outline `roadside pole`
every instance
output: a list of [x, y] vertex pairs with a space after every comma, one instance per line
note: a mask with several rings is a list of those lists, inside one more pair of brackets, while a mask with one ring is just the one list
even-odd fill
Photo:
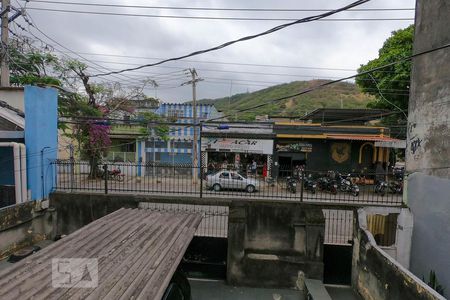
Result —
[[192, 84], [192, 110], [193, 126], [194, 130], [193, 134], [192, 157], [192, 168], [193, 184], [197, 184], [198, 180], [198, 158], [197, 154], [198, 144], [198, 139], [197, 126], [198, 128], [197, 119], [196, 94], [196, 83], [204, 79], [198, 78], [195, 68], [188, 70], [192, 78], [191, 80], [182, 84], [183, 85]]
[[1, 87], [10, 87], [9, 69], [8, 60], [8, 55], [7, 50], [8, 52], [9, 38], [9, 18], [8, 14], [10, 10], [10, 0], [2, 0], [1, 23], [1, 40], [2, 44], [1, 63], [1, 68], [0, 83]]

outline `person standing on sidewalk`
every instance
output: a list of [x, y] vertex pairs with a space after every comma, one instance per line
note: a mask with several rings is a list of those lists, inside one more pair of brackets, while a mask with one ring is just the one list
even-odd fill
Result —
[[251, 166], [251, 171], [252, 175], [256, 176], [257, 166], [257, 164], [255, 160], [253, 160]]

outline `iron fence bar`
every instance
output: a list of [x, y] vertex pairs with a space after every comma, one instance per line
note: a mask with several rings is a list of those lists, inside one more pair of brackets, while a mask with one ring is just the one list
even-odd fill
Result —
[[[104, 190], [105, 194], [108, 194], [108, 165], [106, 164], [105, 163], [103, 167], [104, 173], [103, 172], [104, 182]], [[92, 170], [91, 171], [92, 173]]]
[[301, 178], [300, 185], [301, 185], [300, 187], [301, 191], [300, 198], [300, 202], [303, 202], [303, 198], [304, 186], [304, 172], [301, 172]]
[[[342, 190], [338, 187], [334, 192], [322, 188], [319, 184], [320, 179], [327, 175], [319, 170], [307, 170], [299, 176], [294, 193], [289, 191], [286, 178], [293, 175], [291, 170], [282, 169], [275, 180], [265, 178], [258, 175], [249, 174], [248, 180], [257, 184], [256, 191], [250, 193], [245, 190], [245, 186], [238, 186], [235, 181], [228, 189], [212, 190], [213, 181], [205, 181], [205, 176], [211, 174], [206, 172], [206, 166], [198, 166], [194, 168], [200, 175], [200, 183], [192, 185], [192, 172], [193, 166], [189, 164], [139, 163], [111, 163], [105, 162], [107, 169], [103, 176], [95, 178], [89, 176], [91, 166], [89, 162], [68, 160], [54, 161], [57, 178], [54, 182], [55, 190], [104, 192], [106, 194], [112, 191], [163, 194], [179, 194], [196, 195], [202, 198], [208, 197], [233, 198], [262, 198], [276, 200], [295, 200], [303, 202], [315, 202], [346, 203], [354, 205], [363, 204], [361, 205], [371, 204], [395, 206], [400, 206], [404, 203], [401, 193], [394, 190], [395, 184], [399, 185], [398, 180], [392, 176], [383, 194], [376, 191], [377, 183], [375, 179], [377, 174], [366, 174], [364, 178], [353, 175], [347, 178], [359, 186], [359, 192], [353, 196], [351, 192]], [[119, 180], [111, 173], [111, 169], [121, 169]], [[311, 191], [311, 183], [317, 184], [317, 189]], [[233, 169], [228, 172], [237, 173]], [[137, 171], [141, 169], [141, 175]]]
[[200, 163], [200, 198], [203, 198], [203, 181], [204, 173], [203, 168]]

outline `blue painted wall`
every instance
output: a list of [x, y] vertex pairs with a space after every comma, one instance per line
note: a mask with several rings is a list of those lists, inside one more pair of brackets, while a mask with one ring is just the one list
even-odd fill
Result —
[[14, 165], [13, 148], [11, 147], [0, 147], [0, 185], [13, 185], [15, 184], [14, 177]]
[[[153, 112], [162, 116], [166, 116], [170, 110], [175, 110], [181, 114], [175, 122], [182, 124], [192, 124], [193, 120], [192, 118], [193, 112], [192, 105], [188, 104], [170, 103], [162, 103], [159, 108]], [[161, 162], [170, 163], [192, 163], [192, 159], [191, 154], [187, 154], [192, 148], [184, 148], [172, 149], [168, 147], [164, 148], [157, 148], [155, 152], [161, 152]], [[169, 136], [171, 140], [183, 139], [192, 141], [194, 133], [194, 127], [190, 126], [170, 126], [169, 131]], [[222, 116], [213, 105], [207, 105], [197, 104], [197, 116], [199, 121], [211, 118]], [[197, 128], [198, 140], [197, 154], [199, 165], [200, 163], [200, 129]], [[168, 152], [178, 152], [178, 154], [174, 157], [168, 155]], [[147, 147], [145, 152], [151, 152], [153, 151], [152, 147]]]
[[[31, 200], [39, 200], [48, 196], [52, 188], [56, 178], [50, 162], [57, 158], [57, 95], [57, 90], [49, 88], [43, 88], [32, 86], [26, 86], [24, 98], [25, 110], [25, 141], [27, 153], [27, 177], [28, 189], [31, 190]], [[44, 147], [49, 147], [43, 151], [45, 155], [41, 156], [41, 152]], [[43, 182], [41, 178], [42, 173], [44, 173]]]

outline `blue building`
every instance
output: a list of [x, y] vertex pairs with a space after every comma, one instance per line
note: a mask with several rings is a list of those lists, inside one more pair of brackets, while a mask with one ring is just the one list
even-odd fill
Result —
[[27, 86], [23, 88], [0, 88], [0, 95], [0, 119], [0, 207], [25, 202], [29, 200], [40, 200], [46, 198], [54, 185], [51, 162], [56, 159], [57, 149], [57, 93], [55, 89]]
[[[143, 162], [153, 162], [175, 164], [192, 164], [192, 154], [194, 131], [193, 120], [193, 106], [189, 104], [162, 103], [154, 112], [163, 117], [169, 122], [180, 124], [181, 125], [171, 125], [169, 129], [169, 138], [167, 141], [157, 137], [153, 131], [146, 141], [138, 142], [137, 149], [139, 159]], [[197, 115], [197, 122], [199, 122], [214, 118], [219, 118], [223, 115], [212, 105], [207, 105], [199, 104], [196, 109]], [[196, 128], [198, 140], [196, 141], [198, 145], [197, 149], [198, 161], [200, 161], [200, 128]]]

